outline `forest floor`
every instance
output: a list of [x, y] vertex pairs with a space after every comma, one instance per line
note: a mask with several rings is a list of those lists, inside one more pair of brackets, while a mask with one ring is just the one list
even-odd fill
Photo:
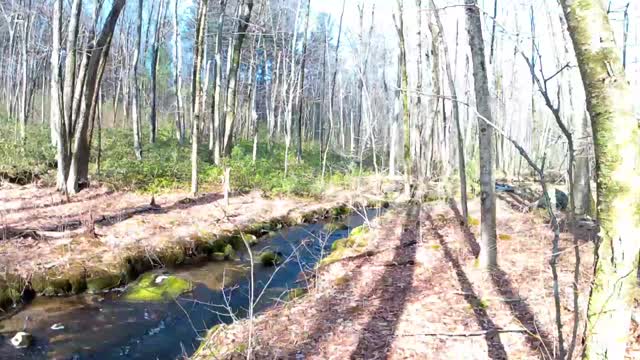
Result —
[[[229, 235], [256, 224], [267, 224], [275, 219], [282, 221], [302, 222], [307, 216], [323, 212], [344, 204], [364, 203], [374, 198], [366, 191], [354, 191], [336, 188], [329, 191], [326, 197], [319, 199], [285, 197], [267, 198], [259, 191], [231, 196], [228, 207], [224, 205], [223, 193], [208, 193], [193, 199], [187, 193], [177, 192], [155, 196], [153, 205], [151, 196], [128, 192], [111, 191], [103, 187], [94, 187], [84, 190], [68, 201], [52, 188], [33, 185], [22, 186], [5, 183], [0, 186], [0, 273], [6, 275], [18, 275], [23, 279], [31, 279], [37, 274], [45, 273], [55, 277], [76, 269], [82, 269], [84, 276], [91, 277], [91, 269], [100, 274], [119, 269], [126, 257], [136, 253], [149, 258], [153, 262], [154, 255], [166, 249], [192, 242], [197, 246], [197, 241], [204, 239], [210, 241], [220, 235]], [[59, 295], [72, 290], [68, 289], [49, 289]]]
[[[396, 209], [375, 221], [368, 245], [359, 255], [345, 257], [318, 270], [312, 287], [306, 295], [271, 309], [255, 318], [212, 329], [194, 359], [225, 358], [245, 358], [252, 328], [251, 350], [256, 359], [502, 359], [555, 358], [558, 341], [555, 319], [552, 275], [549, 264], [553, 234], [540, 211], [524, 213], [517, 210], [522, 199], [506, 194], [498, 201], [499, 269], [489, 272], [480, 269], [476, 259], [479, 248], [479, 200], [470, 203], [471, 231], [461, 225], [461, 215], [455, 204], [434, 203]], [[573, 323], [574, 235], [562, 232], [558, 269], [565, 347], [570, 343]], [[580, 256], [579, 306], [582, 325], [586, 308], [593, 263], [593, 229], [583, 228], [574, 231]], [[629, 358], [640, 358], [635, 323], [629, 349]], [[574, 355], [576, 359], [581, 349], [579, 340]], [[578, 328], [578, 340], [585, 329]]]

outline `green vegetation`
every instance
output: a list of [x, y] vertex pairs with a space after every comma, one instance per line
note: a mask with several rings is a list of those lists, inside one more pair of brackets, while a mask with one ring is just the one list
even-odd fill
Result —
[[319, 266], [322, 266], [331, 264], [349, 256], [352, 256], [361, 253], [368, 244], [368, 234], [370, 230], [366, 224], [357, 227], [352, 230], [348, 238], [337, 240], [332, 244], [331, 249], [332, 250], [330, 254], [319, 262]]
[[259, 254], [258, 259], [259, 257], [259, 262], [264, 266], [275, 266], [279, 264], [282, 260], [280, 256], [276, 253], [272, 251], [263, 251], [263, 252]]
[[[143, 161], [136, 161], [130, 129], [103, 129], [100, 175], [96, 166], [98, 150], [95, 135], [91, 155], [91, 173], [93, 178], [114, 189], [136, 191], [148, 193], [160, 193], [175, 190], [188, 190], [191, 178], [190, 147], [188, 143], [181, 145], [176, 141], [173, 128], [162, 128], [155, 144], [143, 144]], [[258, 144], [257, 161], [252, 160], [252, 141], [239, 140], [224, 166], [231, 167], [232, 191], [247, 191], [258, 189], [272, 195], [319, 196], [322, 192], [320, 149], [317, 145], [305, 146], [302, 164], [296, 162], [294, 152], [290, 152], [288, 177], [284, 177], [284, 144], [274, 143], [270, 148], [263, 142]], [[29, 183], [35, 178], [43, 178], [52, 184], [55, 177], [55, 150], [50, 144], [48, 127], [32, 125], [29, 129], [25, 147], [17, 146], [12, 122], [0, 121], [0, 152], [4, 155], [0, 160], [0, 176], [22, 183]], [[206, 143], [202, 143], [199, 156], [199, 171], [200, 181], [205, 190], [218, 189], [221, 183], [224, 168], [212, 165]], [[326, 184], [344, 185], [349, 182], [351, 170], [349, 160], [332, 153], [328, 156]]]
[[301, 297], [307, 293], [307, 289], [303, 288], [295, 288], [290, 290], [289, 290], [287, 294], [287, 300], [290, 301]]
[[153, 273], [148, 273], [141, 276], [140, 279], [131, 285], [124, 295], [124, 300], [138, 302], [138, 301], [151, 302], [164, 301], [173, 299], [182, 294], [192, 289], [192, 282], [172, 275], [164, 275]]
[[46, 175], [48, 170], [56, 167], [54, 148], [50, 145], [49, 134], [49, 129], [41, 126], [30, 126], [27, 130], [28, 135], [27, 140], [27, 145], [24, 149], [19, 145], [14, 128], [13, 123], [0, 121], [0, 158], [0, 178], [5, 178], [20, 184], [26, 184]]

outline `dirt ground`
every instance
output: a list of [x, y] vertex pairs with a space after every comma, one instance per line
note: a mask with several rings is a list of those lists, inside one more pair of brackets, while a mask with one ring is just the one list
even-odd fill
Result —
[[186, 238], [231, 232], [239, 227], [284, 216], [295, 217], [315, 209], [330, 208], [338, 204], [367, 199], [359, 192], [337, 189], [321, 200], [285, 198], [264, 198], [260, 192], [232, 196], [228, 207], [224, 206], [221, 192], [206, 194], [194, 199], [184, 192], [155, 196], [155, 205], [151, 205], [151, 196], [132, 193], [114, 192], [98, 187], [85, 190], [68, 201], [52, 188], [41, 188], [34, 185], [20, 186], [3, 183], [0, 187], [0, 272], [19, 275], [27, 279], [31, 274], [57, 268], [63, 269], [71, 264], [81, 264], [108, 268], [112, 264], [117, 263], [131, 249], [147, 249], [151, 251], [169, 246]]
[[[475, 258], [478, 251], [479, 226], [472, 220], [471, 231], [460, 225], [461, 216], [455, 204], [424, 205], [392, 211], [377, 221], [365, 256], [350, 257], [322, 268], [316, 276], [315, 286], [307, 295], [272, 309], [253, 320], [252, 352], [256, 359], [554, 359], [558, 346], [553, 297], [552, 276], [549, 264], [553, 234], [539, 212], [521, 213], [516, 203], [498, 200], [499, 269], [489, 272], [480, 269]], [[249, 338], [249, 319], [211, 331], [196, 359], [225, 358], [244, 358]], [[569, 347], [573, 325], [574, 236], [563, 232], [560, 243], [561, 253], [558, 266], [565, 347]], [[593, 254], [592, 229], [582, 229], [577, 244], [581, 259], [579, 290], [579, 315], [584, 317], [592, 271]], [[629, 359], [640, 359], [635, 340], [630, 340]], [[479, 220], [479, 204], [477, 200], [470, 204], [471, 217]], [[579, 337], [573, 357], [577, 358], [581, 350]], [[585, 329], [578, 328], [579, 336]]]

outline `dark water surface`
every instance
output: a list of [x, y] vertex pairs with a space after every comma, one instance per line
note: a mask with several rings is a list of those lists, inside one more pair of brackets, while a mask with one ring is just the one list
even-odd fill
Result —
[[[0, 359], [174, 359], [194, 353], [207, 330], [217, 324], [232, 322], [229, 310], [238, 318], [245, 317], [249, 306], [250, 264], [248, 253], [239, 252], [239, 260], [227, 262], [214, 262], [195, 267], [179, 269], [175, 274], [191, 280], [196, 284], [192, 292], [166, 303], [132, 303], [121, 300], [118, 292], [101, 295], [89, 295], [61, 298], [50, 298], [38, 297], [22, 311], [11, 318], [0, 323]], [[254, 255], [265, 249], [281, 252], [288, 260], [274, 273], [275, 269], [256, 264], [254, 268], [255, 296], [263, 294], [254, 311], [260, 311], [286, 298], [286, 290], [306, 286], [301, 271], [312, 269], [323, 254], [327, 253], [335, 240], [347, 237], [350, 230], [364, 223], [363, 215], [352, 215], [345, 220], [350, 229], [335, 231], [328, 237], [323, 232], [324, 223], [320, 223], [291, 227], [282, 230], [276, 235], [261, 239], [259, 244], [253, 249]], [[12, 336], [23, 329], [32, 334], [35, 340], [30, 348], [16, 351], [9, 342]], [[369, 221], [379, 215], [379, 210], [367, 210]], [[53, 324], [63, 324], [64, 330], [51, 330]]]

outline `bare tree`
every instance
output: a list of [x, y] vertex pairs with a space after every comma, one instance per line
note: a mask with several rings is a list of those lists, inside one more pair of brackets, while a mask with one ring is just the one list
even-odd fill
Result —
[[[497, 257], [496, 210], [495, 187], [495, 165], [493, 128], [483, 119], [479, 119], [479, 136], [481, 204], [481, 235], [479, 260], [481, 265], [486, 268], [494, 268], [498, 266]], [[465, 0], [467, 27], [473, 65], [473, 72], [476, 102], [479, 114], [493, 122], [490, 104], [490, 96], [488, 86], [488, 80], [480, 14], [476, 0]]]

